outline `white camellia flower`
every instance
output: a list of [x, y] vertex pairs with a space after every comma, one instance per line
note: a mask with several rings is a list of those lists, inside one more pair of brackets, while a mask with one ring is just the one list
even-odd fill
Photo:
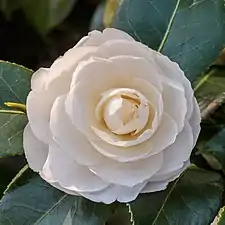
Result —
[[24, 146], [26, 157], [31, 168], [39, 173], [41, 177], [53, 186], [69, 194], [80, 195], [97, 202], [111, 203], [115, 201], [124, 202], [132, 201], [141, 193], [153, 192], [165, 189], [170, 181], [176, 179], [189, 164], [190, 155], [200, 131], [200, 112], [190, 83], [178, 65], [159, 53], [136, 41], [130, 36], [122, 31], [110, 28], [102, 32], [94, 31], [84, 38], [75, 46], [54, 62], [50, 68], [41, 68], [33, 76], [31, 82], [31, 90], [27, 99], [27, 111], [29, 122], [24, 132]]

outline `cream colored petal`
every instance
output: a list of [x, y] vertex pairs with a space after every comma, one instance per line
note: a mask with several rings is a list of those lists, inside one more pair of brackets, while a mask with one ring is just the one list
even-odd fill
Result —
[[177, 137], [176, 141], [170, 146], [164, 150], [163, 155], [164, 156], [163, 165], [159, 171], [151, 178], [151, 181], [157, 181], [162, 179], [160, 178], [164, 175], [172, 173], [177, 170], [178, 170], [183, 167], [184, 162], [189, 160], [191, 152], [193, 148], [193, 134], [190, 125], [186, 123], [183, 130], [181, 132]]
[[41, 172], [39, 173], [42, 179], [43, 179], [51, 185], [57, 189], [59, 189], [59, 190], [71, 195], [80, 195], [77, 192], [69, 190], [61, 186], [57, 181], [53, 175], [50, 167], [50, 159], [49, 154], [47, 158], [47, 159]]
[[[127, 83], [128, 78], [126, 77], [118, 80], [116, 75], [117, 73], [111, 62], [107, 60], [102, 59], [92, 58], [91, 60], [81, 63], [76, 70], [73, 76], [76, 81], [80, 81], [75, 85], [71, 84], [71, 89], [67, 97], [66, 104], [66, 110], [76, 128], [85, 134], [92, 133], [90, 126], [92, 123], [96, 123], [95, 113], [95, 109], [97, 105], [101, 98], [101, 93], [114, 87], [120, 87], [125, 83]], [[122, 84], [119, 82], [122, 81]]]
[[159, 92], [161, 90], [156, 89], [151, 83], [143, 79], [137, 78], [135, 78], [129, 85], [129, 87], [139, 91], [148, 99], [152, 107], [154, 108], [155, 116], [152, 122], [152, 129], [154, 132], [157, 128], [161, 120], [162, 114], [164, 109], [164, 105], [163, 101], [162, 94], [163, 93]]
[[[136, 146], [142, 143], [147, 140], [153, 135], [153, 131], [149, 129], [148, 129], [141, 133], [141, 135], [137, 137], [134, 137], [130, 135], [121, 135], [121, 136], [113, 134], [112, 132], [107, 129], [102, 128], [100, 129], [93, 127], [92, 128], [93, 130], [101, 140], [107, 144], [109, 144], [116, 148], [117, 147], [122, 148], [120, 147], [125, 148], [121, 151], [130, 151], [126, 149], [131, 147]], [[95, 148], [98, 149], [98, 145], [95, 143], [99, 141], [95, 139], [93, 142], [92, 139], [90, 141]], [[102, 153], [104, 153], [100, 151], [102, 150], [99, 151]]]
[[72, 195], [79, 196], [79, 194], [77, 192], [69, 190], [63, 187], [53, 178], [52, 177], [49, 181], [48, 177], [44, 176], [46, 175], [42, 173], [40, 173], [41, 178], [47, 182], [49, 184], [55, 188], [65, 193], [66, 194]]
[[98, 30], [91, 31], [85, 39], [82, 39], [78, 46], [97, 46], [97, 47], [110, 40], [119, 40], [134, 41], [134, 40], [131, 36], [124, 32], [123, 31], [112, 28], [107, 28], [102, 31], [104, 32], [96, 31]]
[[105, 160], [101, 165], [91, 166], [89, 167], [91, 171], [100, 177], [107, 182], [119, 185], [132, 187], [149, 179], [159, 170], [162, 165], [163, 157], [162, 153], [160, 153], [152, 156], [146, 159], [144, 159], [134, 162], [120, 163], [110, 160]]
[[57, 189], [65, 193], [66, 194], [77, 196], [80, 196], [80, 194], [76, 193], [78, 192], [72, 191], [63, 187], [57, 182], [53, 182], [49, 184], [51, 185]]
[[23, 135], [23, 146], [26, 158], [31, 169], [35, 171], [36, 172], [40, 172], [43, 167], [47, 158], [48, 152], [48, 146], [43, 143], [36, 138], [31, 129], [29, 124], [25, 127]]
[[50, 112], [52, 104], [52, 96], [45, 91], [39, 92], [31, 91], [28, 96], [26, 106], [27, 110], [27, 114], [30, 126], [36, 137], [43, 142], [47, 144], [48, 144], [48, 142], [51, 137], [49, 126], [49, 120]]
[[102, 161], [104, 161], [105, 157], [95, 150], [93, 146], [89, 143], [86, 137], [74, 127], [72, 123], [69, 119], [67, 114], [65, 111], [65, 96], [60, 96], [62, 97], [58, 97], [53, 106], [51, 113], [50, 128], [55, 140], [58, 144], [65, 152], [65, 154], [69, 154], [76, 162], [82, 165], [93, 165], [98, 164]]
[[[49, 85], [58, 86], [56, 85], [61, 82], [57, 80], [62, 78], [63, 76], [67, 76], [68, 84], [70, 84], [72, 76], [73, 73], [80, 61], [89, 59], [91, 56], [95, 55], [97, 48], [95, 47], [77, 47], [75, 46], [66, 52], [63, 56], [59, 58], [54, 62], [50, 68], [50, 72], [47, 84], [47, 89]], [[55, 81], [57, 84], [54, 84]]]
[[148, 193], [161, 191], [166, 189], [168, 185], [168, 182], [165, 182], [161, 181], [163, 182], [148, 182], [144, 188], [142, 189], [141, 193]]
[[179, 85], [179, 87], [174, 81], [173, 83], [171, 79], [170, 81], [169, 79], [164, 82], [163, 97], [164, 108], [164, 112], [168, 113], [174, 120], [177, 124], [178, 128], [178, 132], [179, 132], [183, 129], [185, 121], [185, 119], [187, 111], [187, 104], [185, 96], [185, 91], [183, 87]]
[[200, 126], [201, 120], [201, 116], [200, 109], [198, 105], [197, 101], [194, 97], [193, 101], [194, 105], [194, 108], [190, 119], [189, 122], [190, 125], [193, 133], [193, 139], [194, 139], [193, 143], [193, 147], [194, 147], [197, 141], [200, 131], [201, 127]]
[[156, 154], [160, 152], [173, 143], [176, 139], [178, 133], [177, 130], [177, 126], [173, 119], [168, 115], [167, 114], [163, 114], [162, 120], [160, 125], [157, 130], [151, 138], [144, 142], [139, 145], [134, 146], [126, 148], [122, 147], [114, 146], [105, 142], [100, 139], [99, 140], [91, 139], [90, 141], [96, 149], [98, 151], [107, 157], [119, 162], [127, 162], [136, 161], [150, 156]]
[[164, 181], [169, 182], [173, 181], [179, 177], [183, 172], [184, 171], [190, 166], [190, 160], [188, 160], [182, 164], [184, 165], [178, 169], [171, 172], [164, 173], [158, 174], [156, 175], [158, 176], [153, 176], [150, 180], [149, 182], [159, 182]]
[[50, 155], [48, 154], [47, 158], [44, 165], [42, 169], [39, 173], [41, 177], [49, 183], [53, 183], [57, 182], [57, 181], [53, 175], [50, 167]]
[[[156, 54], [160, 54], [147, 46], [139, 42], [133, 42], [122, 40], [112, 40], [105, 43], [98, 48], [98, 50], [97, 54], [99, 57], [110, 58], [120, 56], [128, 56], [142, 58], [146, 60], [154, 71], [157, 71], [157, 75], [159, 73], [158, 69], [155, 63], [155, 56]], [[152, 73], [148, 76], [150, 83], [154, 82], [154, 86], [158, 89], [159, 79], [162, 76], [157, 76]]]
[[187, 113], [186, 118], [189, 120], [193, 110], [193, 89], [192, 89], [190, 81], [186, 78], [184, 72], [182, 71], [177, 63], [171, 61], [168, 57], [159, 53], [154, 55], [155, 61], [158, 68], [158, 69], [162, 75], [173, 80], [173, 81], [178, 82], [184, 86], [185, 90], [185, 95], [187, 103]]
[[31, 81], [31, 89], [36, 91], [40, 91], [46, 88], [45, 87], [45, 86], [48, 79], [49, 73], [49, 69], [47, 68], [41, 68], [35, 72], [32, 76]]
[[[117, 54], [116, 56], [106, 59], [100, 58], [94, 57], [96, 58], [91, 58], [85, 62], [80, 63], [73, 76], [72, 82], [71, 86], [73, 87], [76, 83], [81, 82], [85, 80], [91, 76], [93, 78], [93, 82], [95, 76], [102, 76], [103, 73], [101, 71], [101, 75], [95, 75], [94, 71], [100, 72], [98, 71], [102, 68], [98, 68], [96, 67], [102, 66], [106, 67], [112, 70], [112, 72], [108, 70], [108, 72], [104, 75], [105, 77], [114, 76], [115, 79], [119, 79], [121, 81], [128, 81], [127, 84], [136, 78], [143, 79], [147, 81], [155, 87], [160, 93], [162, 90], [162, 81], [161, 77], [158, 72], [153, 63], [149, 62], [144, 58], [140, 57], [132, 56], [121, 55]], [[126, 88], [126, 86], [121, 86], [121, 88]], [[103, 71], [106, 69], [102, 67]], [[86, 74], [84, 77], [84, 72]], [[95, 54], [98, 55], [98, 53]], [[92, 69], [92, 71], [89, 70]]]
[[136, 199], [139, 194], [143, 188], [146, 184], [146, 181], [145, 183], [139, 184], [133, 187], [128, 187], [116, 185], [111, 185], [103, 190], [98, 192], [82, 193], [80, 194], [86, 198], [90, 199], [91, 201], [98, 202], [102, 202], [106, 204], [110, 204], [116, 201], [126, 203], [126, 202], [130, 202]]
[[[67, 111], [71, 119], [76, 126], [79, 130], [86, 134], [89, 132], [90, 136], [90, 120], [92, 124], [95, 119], [95, 115], [93, 113], [97, 105], [101, 98], [101, 94], [108, 90], [115, 88], [130, 88], [134, 82], [133, 80], [137, 78], [145, 78], [149, 77], [149, 73], [152, 71], [155, 75], [155, 71], [151, 69], [151, 67], [144, 59], [124, 56], [125, 57], [121, 57], [113, 58], [106, 60], [98, 58], [93, 58], [85, 62], [80, 63], [73, 76], [73, 80], [71, 84], [71, 90], [68, 96], [66, 105]], [[154, 98], [156, 101], [156, 96], [160, 96], [160, 94], [155, 93], [155, 89], [151, 92], [155, 94], [151, 96], [145, 96], [149, 99]], [[160, 82], [158, 85], [160, 86]]]
[[99, 191], [105, 188], [109, 185], [108, 183], [104, 181], [93, 173], [86, 167], [80, 165], [75, 161], [68, 155], [60, 149], [58, 145], [54, 142], [50, 144], [49, 151], [49, 162], [50, 168], [54, 178], [55, 178], [62, 187], [72, 191], [79, 192], [86, 192]]

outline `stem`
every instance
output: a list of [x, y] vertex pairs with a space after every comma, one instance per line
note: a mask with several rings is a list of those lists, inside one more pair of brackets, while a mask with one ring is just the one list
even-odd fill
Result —
[[225, 92], [224, 92], [221, 94], [215, 99], [211, 102], [210, 102], [206, 108], [202, 110], [201, 114], [202, 120], [206, 120], [207, 119], [220, 107], [225, 103]]
[[25, 115], [25, 113], [21, 111], [15, 110], [6, 110], [0, 109], [0, 115], [1, 113], [5, 114], [3, 113], [8, 114], [18, 114]]
[[26, 113], [26, 105], [20, 103], [10, 102], [5, 102], [4, 104], [10, 108], [13, 108], [18, 109], [18, 110], [23, 112]]

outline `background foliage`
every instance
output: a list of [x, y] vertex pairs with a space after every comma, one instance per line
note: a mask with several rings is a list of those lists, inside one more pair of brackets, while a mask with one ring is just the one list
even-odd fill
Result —
[[[0, 26], [0, 32], [4, 30], [4, 40], [0, 44], [6, 43], [8, 29], [12, 30], [17, 42], [9, 42], [13, 53], [3, 50], [0, 54], [2, 59], [19, 63], [35, 70], [40, 66], [48, 65], [63, 52], [74, 44], [88, 31], [88, 27], [101, 30], [105, 27], [115, 27], [126, 31], [137, 40], [166, 55], [179, 64], [192, 83], [197, 98], [202, 111], [202, 129], [200, 137], [191, 157], [193, 165], [188, 168], [178, 179], [171, 183], [165, 191], [141, 195], [134, 201], [128, 204], [117, 204], [107, 205], [94, 203], [81, 197], [71, 196], [54, 189], [28, 168], [23, 154], [22, 143], [22, 132], [27, 120], [20, 104], [25, 104], [26, 97], [30, 89], [30, 78], [33, 71], [13, 63], [0, 61], [0, 197], [0, 225], [29, 225], [34, 224], [75, 225], [150, 225], [209, 225], [214, 221], [213, 225], [225, 225], [224, 201], [225, 145], [225, 53], [223, 49], [225, 42], [225, 11], [224, 0], [109, 0], [105, 1], [71, 0], [40, 0], [38, 4], [32, 0], [0, 0], [0, 23], [6, 24], [6, 28]], [[23, 36], [18, 36], [18, 32], [27, 30], [28, 39]], [[22, 57], [17, 55], [17, 50], [21, 48], [25, 51], [18, 51]], [[18, 104], [6, 104], [5, 102], [14, 102]]]

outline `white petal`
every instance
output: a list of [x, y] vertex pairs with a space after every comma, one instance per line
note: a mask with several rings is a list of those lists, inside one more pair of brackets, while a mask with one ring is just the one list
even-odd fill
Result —
[[89, 167], [91, 170], [104, 180], [105, 180], [110, 183], [132, 187], [147, 180], [151, 177], [159, 170], [162, 165], [163, 158], [162, 153], [161, 153], [154, 155], [146, 159], [143, 159], [135, 162], [121, 163], [116, 162], [111, 160], [107, 160], [100, 165], [92, 166]]
[[65, 152], [65, 154], [69, 154], [70, 156], [80, 164], [85, 165], [91, 165], [98, 164], [102, 161], [104, 161], [104, 156], [103, 156], [93, 148], [93, 147], [88, 141], [86, 137], [74, 127], [68, 116], [65, 111], [65, 96], [60, 96], [62, 97], [58, 97], [53, 106], [51, 113], [50, 127], [55, 140], [58, 144]]
[[45, 89], [45, 85], [48, 79], [49, 73], [49, 69], [47, 68], [41, 68], [35, 72], [32, 76], [31, 81], [31, 89], [34, 90], [38, 91], [38, 90], [42, 91], [41, 90]]
[[102, 202], [106, 204], [110, 204], [114, 202], [115, 201], [122, 202], [127, 203], [125, 202], [130, 202], [136, 199], [139, 194], [143, 188], [146, 184], [147, 183], [141, 183], [143, 184], [139, 184], [133, 187], [128, 187], [116, 185], [111, 185], [103, 190], [98, 192], [86, 193], [81, 193], [81, 195], [95, 202]]
[[168, 182], [148, 182], [141, 192], [142, 193], [147, 193], [161, 191], [166, 189], [168, 185]]
[[[132, 42], [124, 40], [110, 40], [112, 41], [108, 41], [99, 47], [97, 55], [100, 57], [109, 58], [117, 56], [129, 56], [142, 58], [146, 60], [150, 64], [152, 68], [157, 71], [158, 70], [157, 66], [155, 62], [155, 55], [161, 54], [152, 49], [145, 45], [139, 42]], [[156, 81], [160, 79], [158, 75], [158, 79], [152, 79], [156, 76], [152, 73], [150, 74], [149, 75], [149, 79], [154, 80], [156, 80], [153, 82], [158, 82]]]
[[50, 138], [49, 120], [50, 112], [52, 104], [52, 99], [50, 94], [49, 93], [48, 95], [46, 91], [39, 92], [31, 91], [28, 96], [26, 105], [27, 109], [27, 114], [29, 121], [30, 126], [33, 132], [38, 139], [47, 144]]
[[[121, 57], [113, 58], [106, 60], [98, 58], [93, 58], [85, 62], [80, 63], [73, 76], [73, 80], [71, 84], [71, 90], [68, 96], [66, 106], [66, 110], [70, 117], [73, 122], [80, 131], [86, 134], [91, 135], [92, 131], [90, 131], [90, 121], [93, 122], [96, 120], [94, 113], [95, 109], [101, 98], [101, 94], [111, 89], [116, 88], [130, 88], [135, 86], [134, 83], [135, 79], [140, 78], [144, 79], [150, 77], [149, 74], [152, 70], [152, 76], [157, 76], [156, 72], [144, 59], [124, 56], [125, 57]], [[154, 99], [155, 102], [160, 96], [155, 87], [151, 91], [153, 96], [146, 96], [150, 102]], [[136, 86], [140, 85], [141, 80]], [[160, 89], [160, 81], [158, 85]]]
[[89, 36], [84, 38], [80, 43], [79, 41], [79, 46], [97, 46], [97, 47], [110, 40], [119, 40], [134, 41], [134, 40], [131, 36], [124, 32], [123, 31], [112, 28], [106, 28], [101, 32], [96, 30], [92, 31], [87, 35]]
[[48, 180], [47, 180], [45, 176], [42, 175], [44, 174], [40, 174], [41, 178], [47, 182], [55, 188], [65, 193], [66, 194], [72, 195], [79, 196], [79, 194], [77, 192], [69, 190], [63, 187], [56, 181], [52, 181], [52, 182]]
[[200, 128], [201, 116], [200, 109], [198, 105], [197, 100], [194, 98], [193, 100], [194, 108], [190, 119], [189, 122], [190, 125], [193, 133], [193, 139], [194, 139], [193, 143], [193, 147], [194, 147], [197, 141], [200, 131], [201, 127]]
[[57, 181], [53, 175], [50, 167], [50, 160], [49, 153], [46, 160], [46, 161], [42, 169], [39, 174], [40, 174], [41, 177], [49, 183], [53, 183], [57, 182]]
[[189, 160], [191, 152], [193, 148], [193, 137], [191, 128], [189, 124], [185, 124], [184, 128], [181, 132], [177, 137], [176, 141], [170, 146], [163, 151], [163, 165], [159, 171], [151, 178], [151, 181], [161, 181], [162, 177], [173, 172], [178, 170], [183, 167], [184, 162], [188, 160]]
[[92, 139], [89, 141], [93, 144], [97, 151], [98, 151], [107, 157], [108, 157], [119, 162], [127, 162], [136, 161], [150, 156], [156, 154], [160, 152], [173, 143], [176, 139], [178, 133], [177, 130], [177, 126], [173, 119], [168, 115], [167, 114], [163, 114], [162, 120], [160, 125], [157, 130], [151, 138], [144, 142], [139, 145], [134, 146], [126, 148], [117, 146], [114, 146], [105, 142], [100, 139], [96, 140]]
[[63, 56], [59, 58], [54, 62], [50, 68], [50, 74], [48, 80], [47, 86], [50, 85], [58, 86], [55, 84], [50, 84], [53, 82], [59, 83], [61, 82], [56, 80], [61, 79], [62, 79], [63, 76], [67, 76], [68, 83], [68, 87], [71, 81], [72, 75], [77, 66], [79, 62], [83, 60], [87, 60], [89, 58], [94, 55], [97, 49], [96, 47], [77, 47], [75, 46], [66, 52]]
[[187, 103], [187, 113], [186, 118], [189, 119], [192, 113], [193, 109], [193, 100], [192, 102], [193, 96], [193, 89], [192, 89], [190, 81], [186, 78], [184, 72], [182, 71], [177, 63], [171, 61], [168, 57], [159, 53], [154, 55], [155, 61], [159, 71], [161, 71], [161, 74], [164, 76], [182, 84], [184, 86], [185, 90], [185, 95]]
[[31, 129], [29, 124], [25, 127], [23, 135], [23, 145], [25, 153], [26, 158], [31, 169], [32, 169], [36, 172], [40, 171], [43, 167], [47, 158], [48, 152], [48, 146], [46, 145], [42, 142], [37, 139], [34, 135]]
[[109, 185], [109, 184], [105, 182], [93, 173], [86, 167], [85, 166], [81, 166], [78, 164], [69, 156], [59, 148], [57, 144], [53, 142], [50, 146], [49, 149], [49, 164], [53, 175], [60, 185], [65, 188], [76, 192], [81, 192], [98, 191], [103, 189]]
[[67, 194], [72, 195], [78, 196], [81, 194], [76, 193], [78, 192], [72, 191], [63, 187], [57, 182], [51, 182], [53, 183], [48, 183], [57, 189]]
[[187, 111], [187, 104], [185, 96], [185, 92], [183, 87], [177, 84], [174, 81], [170, 82], [172, 81], [168, 79], [164, 82], [163, 97], [164, 107], [164, 111], [166, 112], [174, 119], [177, 124], [178, 128], [178, 132], [180, 132], [183, 128]]

